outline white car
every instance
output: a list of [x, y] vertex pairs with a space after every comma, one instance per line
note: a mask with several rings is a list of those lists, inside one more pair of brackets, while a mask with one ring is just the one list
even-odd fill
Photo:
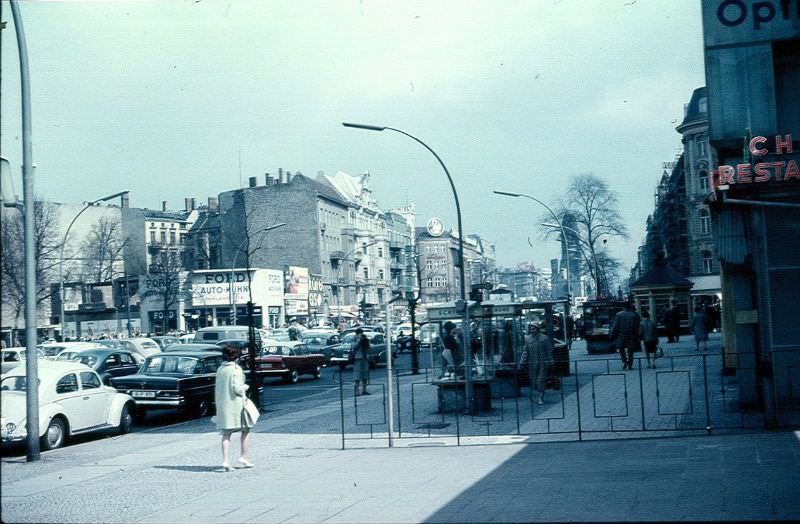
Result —
[[121, 341], [122, 347], [131, 352], [142, 357], [142, 361], [149, 356], [161, 352], [161, 348], [156, 341], [147, 337], [138, 337]]
[[55, 360], [60, 353], [68, 349], [80, 351], [84, 349], [95, 349], [101, 346], [94, 342], [79, 342], [61, 342], [45, 343], [37, 346], [45, 355], [45, 357], [51, 360]]
[[[78, 362], [61, 362], [41, 360], [38, 367], [39, 389], [39, 434], [42, 450], [59, 448], [69, 436], [103, 430], [114, 429], [121, 434], [127, 433], [132, 425], [134, 402], [130, 396], [102, 383], [101, 379], [94, 370]], [[25, 367], [19, 366], [10, 370], [0, 381], [0, 437], [3, 443], [24, 441], [27, 437], [26, 426], [26, 382]]]
[[194, 333], [189, 334], [182, 335], [179, 337], [181, 345], [182, 344], [186, 344], [193, 343], [194, 341], [194, 337], [195, 337]]
[[[14, 347], [2, 349], [2, 368], [0, 372], [4, 374], [13, 368], [20, 365], [24, 368], [26, 356], [26, 347]], [[39, 350], [36, 350], [40, 359], [44, 359], [45, 357], [44, 353]]]

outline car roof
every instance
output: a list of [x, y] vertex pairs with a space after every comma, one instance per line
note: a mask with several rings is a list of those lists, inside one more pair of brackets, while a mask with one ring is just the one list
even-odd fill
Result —
[[[221, 348], [213, 344], [197, 343], [190, 343], [188, 344], [172, 344], [166, 347], [164, 350], [165, 353], [174, 354], [178, 352], [197, 351], [205, 351], [209, 350], [213, 351], [217, 351]], [[170, 348], [179, 348], [174, 350]]]
[[303, 343], [299, 341], [278, 341], [269, 339], [262, 344], [265, 346], [271, 346], [290, 347], [294, 347]]
[[104, 348], [92, 348], [80, 351], [79, 353], [83, 354], [92, 355], [101, 355], [105, 356], [114, 353], [126, 353], [131, 354], [131, 352], [127, 350], [114, 348], [102, 347]]
[[169, 357], [180, 356], [193, 357], [197, 358], [211, 356], [218, 356], [221, 354], [217, 351], [201, 351], [183, 350], [181, 351], [177, 351], [163, 352], [157, 353], [146, 358], [149, 359], [158, 357], [171, 356]]
[[[68, 372], [84, 372], [92, 369], [87, 366], [76, 361], [57, 361], [39, 360], [37, 374], [39, 379], [43, 382], [57, 377]], [[23, 366], [18, 366], [13, 368], [5, 374], [3, 378], [11, 376], [22, 376], [26, 375], [26, 368]]]

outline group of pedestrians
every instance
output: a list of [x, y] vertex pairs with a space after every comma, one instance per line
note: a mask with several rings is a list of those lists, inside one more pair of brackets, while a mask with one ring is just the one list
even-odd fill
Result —
[[[650, 316], [648, 310], [644, 309], [640, 315], [635, 312], [633, 304], [629, 302], [622, 311], [615, 316], [611, 332], [611, 338], [619, 350], [624, 370], [633, 370], [633, 352], [640, 350], [640, 343], [644, 344], [648, 368], [655, 368], [655, 361], [658, 349], [659, 339], [656, 323]], [[696, 344], [695, 351], [699, 351], [702, 344], [703, 351], [707, 351], [707, 346], [709, 327], [709, 320], [702, 306], [695, 306], [694, 313], [691, 323], [691, 328]], [[663, 317], [668, 343], [679, 342], [680, 314], [674, 300], [670, 309], [666, 311]]]

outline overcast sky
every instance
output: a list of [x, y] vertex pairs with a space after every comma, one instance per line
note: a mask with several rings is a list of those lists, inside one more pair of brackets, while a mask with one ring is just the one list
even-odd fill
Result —
[[[307, 1], [182, 0], [155, 2], [21, 2], [21, 8], [31, 61], [34, 162], [37, 166], [36, 193], [54, 201], [79, 202], [130, 189], [132, 206], [158, 208], [162, 200], [179, 210], [185, 197], [205, 198], [238, 186], [252, 176], [284, 169], [305, 174], [370, 171], [374, 193], [384, 210], [414, 202], [419, 226], [432, 216], [440, 216], [448, 227], [455, 224], [455, 207], [446, 178], [431, 154], [403, 135], [342, 128], [342, 120], [398, 127], [426, 141], [446, 162], [459, 192], [465, 230], [494, 241], [501, 266], [529, 260], [543, 266], [557, 254], [558, 242], [542, 240], [536, 224], [544, 209], [531, 201], [495, 196], [493, 188], [527, 193], [552, 204], [573, 174], [592, 172], [604, 178], [620, 196], [622, 212], [631, 232], [631, 241], [609, 240], [612, 253], [631, 266], [642, 238], [663, 162], [673, 160], [681, 145], [676, 129], [693, 89], [704, 85], [700, 0], [607, 0], [377, 1], [371, 0]], [[10, 7], [3, 1], [2, 70], [2, 152], [18, 172], [21, 161], [18, 59]]]

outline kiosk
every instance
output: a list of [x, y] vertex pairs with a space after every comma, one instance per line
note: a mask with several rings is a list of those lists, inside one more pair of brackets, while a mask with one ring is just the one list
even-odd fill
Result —
[[495, 301], [470, 302], [466, 305], [469, 309], [471, 347], [468, 351], [460, 345], [455, 358], [455, 366], [449, 367], [442, 358], [445, 338], [444, 326], [448, 323], [463, 330], [463, 311], [459, 310], [454, 302], [427, 307], [429, 323], [437, 326], [441, 334], [436, 345], [432, 347], [430, 366], [434, 373], [433, 384], [438, 387], [438, 404], [440, 413], [460, 413], [466, 409], [465, 389], [465, 374], [469, 372], [472, 378], [474, 410], [478, 412], [491, 410], [491, 399], [516, 397], [520, 395], [520, 388], [528, 384], [527, 369], [520, 369], [519, 363], [525, 347], [524, 340], [528, 323], [533, 322], [546, 324], [546, 333], [554, 347], [554, 365], [551, 374], [564, 376], [569, 374], [569, 357], [566, 342], [554, 338], [554, 333], [559, 324], [559, 311], [564, 309], [563, 302], [521, 302], [515, 303]]

